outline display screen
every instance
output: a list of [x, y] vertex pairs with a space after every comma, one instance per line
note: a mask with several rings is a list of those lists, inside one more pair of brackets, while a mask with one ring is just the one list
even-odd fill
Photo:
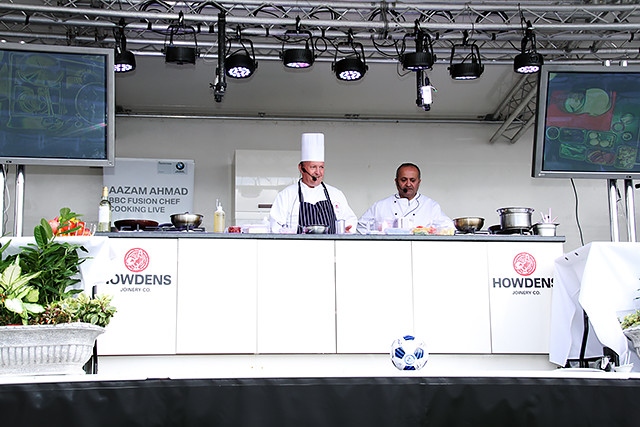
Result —
[[543, 177], [631, 179], [640, 177], [640, 68], [625, 67], [546, 65], [541, 70], [538, 95], [533, 165], [533, 177]]
[[0, 44], [0, 163], [53, 165], [102, 166], [112, 166], [114, 155], [114, 91], [113, 50], [62, 46], [48, 46], [13, 44]]

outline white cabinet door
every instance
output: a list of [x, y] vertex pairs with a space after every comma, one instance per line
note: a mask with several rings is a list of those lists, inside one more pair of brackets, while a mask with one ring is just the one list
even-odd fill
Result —
[[392, 342], [397, 338], [413, 332], [412, 277], [411, 241], [336, 241], [336, 284], [337, 328], [337, 353], [389, 353]]
[[549, 345], [551, 310], [551, 301], [553, 290], [554, 265], [555, 259], [563, 255], [562, 244], [550, 243], [502, 242], [491, 245], [489, 249], [489, 284], [491, 303], [492, 353], [548, 353]]
[[334, 244], [333, 240], [258, 240], [258, 352], [263, 353], [335, 353], [335, 309]]
[[179, 282], [177, 307], [177, 353], [200, 353], [229, 354], [248, 353], [252, 354], [256, 352], [256, 319], [257, 305], [256, 298], [257, 277], [256, 273], [257, 251], [257, 241], [248, 239], [179, 239], [178, 253], [179, 265]]
[[171, 355], [176, 353], [176, 326], [177, 268], [177, 239], [138, 239], [134, 238], [120, 239], [110, 239], [111, 250], [114, 256], [112, 264], [114, 269], [112, 277], [103, 285], [98, 286], [98, 293], [113, 294], [112, 304], [117, 308], [117, 312], [106, 329], [105, 333], [98, 338], [98, 351], [100, 355]]
[[482, 242], [424, 242], [413, 241], [413, 291], [416, 334], [425, 341], [430, 353], [491, 353], [491, 336], [489, 310], [489, 292], [487, 288], [487, 244]]

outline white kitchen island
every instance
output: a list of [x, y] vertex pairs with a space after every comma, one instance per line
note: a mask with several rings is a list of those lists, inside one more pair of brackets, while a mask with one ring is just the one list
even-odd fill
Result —
[[112, 293], [119, 311], [98, 343], [99, 373], [153, 377], [215, 376], [219, 377], [278, 376], [407, 375], [395, 369], [388, 359], [392, 340], [410, 333], [424, 339], [431, 359], [421, 373], [444, 371], [463, 372], [479, 370], [553, 370], [556, 366], [548, 362], [549, 324], [554, 260], [563, 255], [563, 237], [475, 235], [437, 236], [320, 236], [184, 233], [121, 232], [108, 234], [113, 256], [114, 277], [98, 288], [100, 293]]

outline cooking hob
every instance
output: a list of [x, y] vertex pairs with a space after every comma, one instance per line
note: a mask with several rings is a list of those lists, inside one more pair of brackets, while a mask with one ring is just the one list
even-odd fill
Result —
[[171, 224], [161, 224], [156, 227], [121, 227], [117, 230], [120, 232], [150, 232], [159, 233], [182, 232], [205, 232], [205, 227], [176, 227]]

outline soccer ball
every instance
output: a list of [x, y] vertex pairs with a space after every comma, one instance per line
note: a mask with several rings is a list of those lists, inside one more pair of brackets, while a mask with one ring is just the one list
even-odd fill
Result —
[[419, 370], [427, 363], [428, 359], [425, 342], [410, 335], [405, 336], [395, 340], [391, 346], [391, 360], [395, 367], [400, 370]]

